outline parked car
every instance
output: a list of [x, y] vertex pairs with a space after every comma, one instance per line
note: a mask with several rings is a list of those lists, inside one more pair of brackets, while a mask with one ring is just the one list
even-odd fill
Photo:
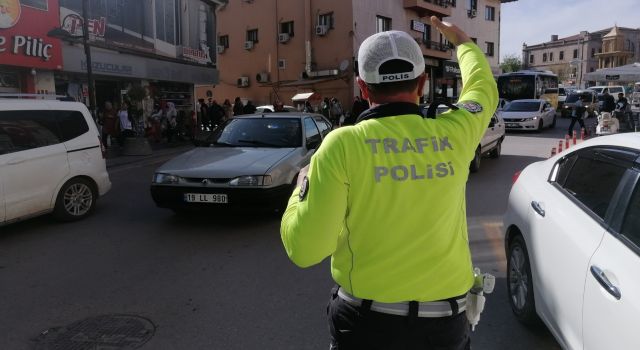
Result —
[[[475, 156], [470, 165], [470, 172], [475, 172], [479, 171], [481, 161], [482, 157], [487, 155], [493, 158], [499, 158], [501, 154], [501, 146], [505, 136], [505, 124], [504, 122], [497, 112], [495, 112], [481, 141], [476, 150]], [[436, 108], [436, 116], [449, 110], [448, 106], [441, 104]], [[425, 104], [421, 104], [420, 107], [423, 115], [425, 118], [429, 105]]]
[[596, 86], [588, 87], [589, 90], [593, 90], [594, 91], [599, 95], [603, 94], [607, 92], [615, 98], [617, 98], [618, 94], [619, 93], [623, 93], [626, 97], [626, 91], [624, 86], [618, 85], [615, 85], [611, 86]]
[[[267, 113], [274, 112], [274, 106], [272, 105], [264, 105], [256, 107], [256, 113]], [[284, 107], [283, 105], [285, 111], [292, 112], [299, 112], [295, 107], [287, 105], [285, 105]]]
[[283, 209], [295, 186], [299, 170], [310, 162], [311, 157], [322, 141], [331, 130], [331, 123], [320, 114], [296, 113], [274, 113], [266, 115], [250, 115], [233, 118], [214, 131], [208, 140], [201, 146], [189, 151], [170, 160], [156, 170], [151, 186], [151, 195], [157, 206], [171, 209], [178, 213], [193, 209], [244, 208], [251, 207], [256, 208]]
[[599, 109], [597, 94], [592, 90], [587, 89], [585, 90], [577, 90], [568, 95], [565, 101], [563, 108], [561, 112], [562, 117], [571, 117], [572, 114], [575, 107], [575, 104], [578, 99], [582, 97], [583, 105], [586, 109], [588, 116], [594, 116], [598, 113]]
[[555, 110], [548, 101], [541, 99], [525, 99], [521, 100], [513, 100], [505, 106], [501, 112], [501, 116], [505, 123], [506, 130], [532, 130], [541, 131], [545, 127], [555, 128], [556, 122], [556, 115]]
[[630, 330], [640, 312], [638, 297], [640, 293], [640, 204], [640, 135], [631, 133], [599, 137], [584, 142], [547, 160], [531, 164], [517, 175], [509, 196], [508, 206], [504, 219], [507, 266], [507, 290], [512, 311], [519, 320], [526, 324], [535, 324], [541, 319], [564, 349], [637, 349], [639, 344], [637, 335]]
[[563, 106], [565, 101], [567, 97], [572, 91], [573, 90], [569, 88], [559, 87], [558, 90], [558, 101], [557, 110], [562, 111]]
[[65, 221], [71, 221], [81, 219], [92, 213], [99, 197], [107, 192], [111, 186], [98, 130], [87, 108], [82, 103], [28, 99], [30, 100], [2, 99], [0, 103], [0, 226], [9, 223], [52, 212], [56, 218]]

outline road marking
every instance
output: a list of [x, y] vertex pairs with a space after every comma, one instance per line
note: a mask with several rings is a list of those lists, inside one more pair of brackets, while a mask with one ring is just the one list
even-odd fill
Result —
[[485, 234], [489, 241], [492, 249], [495, 255], [502, 263], [498, 264], [501, 272], [506, 273], [506, 256], [504, 248], [504, 237], [502, 233], [502, 229], [503, 225], [502, 222], [483, 222], [483, 227]]

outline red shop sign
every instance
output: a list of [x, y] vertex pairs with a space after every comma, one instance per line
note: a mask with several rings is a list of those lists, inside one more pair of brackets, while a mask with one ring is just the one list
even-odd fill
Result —
[[62, 69], [61, 40], [46, 35], [49, 31], [59, 26], [59, 7], [58, 0], [1, 0], [0, 5], [0, 64], [33, 68], [56, 69]]

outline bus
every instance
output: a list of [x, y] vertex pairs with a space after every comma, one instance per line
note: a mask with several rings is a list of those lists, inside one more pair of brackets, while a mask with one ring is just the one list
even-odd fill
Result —
[[550, 102], [553, 107], [557, 109], [558, 105], [558, 76], [549, 71], [525, 70], [507, 73], [499, 75], [497, 81], [500, 100], [502, 105], [504, 101], [508, 102], [520, 99], [544, 99]]

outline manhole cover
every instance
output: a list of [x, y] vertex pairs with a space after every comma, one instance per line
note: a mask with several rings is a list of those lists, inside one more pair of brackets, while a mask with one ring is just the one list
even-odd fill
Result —
[[85, 319], [64, 327], [45, 330], [36, 340], [36, 350], [108, 350], [135, 349], [145, 344], [154, 335], [155, 325], [148, 319], [133, 315], [103, 315]]

